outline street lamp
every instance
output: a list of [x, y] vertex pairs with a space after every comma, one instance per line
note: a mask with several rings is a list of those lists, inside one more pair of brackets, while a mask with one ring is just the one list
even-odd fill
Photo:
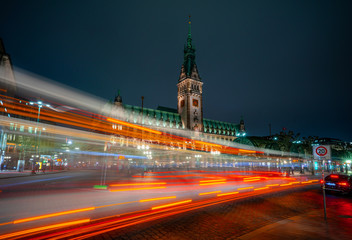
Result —
[[[40, 155], [39, 151], [40, 143], [40, 138], [41, 132], [38, 128], [38, 126], [40, 118], [40, 111], [43, 106], [50, 107], [50, 105], [48, 104], [43, 104], [43, 102], [39, 100], [36, 102], [31, 102], [28, 104], [33, 105], [37, 105], [38, 107], [38, 113], [36, 125], [36, 129], [35, 133], [36, 137], [36, 154], [39, 158], [39, 162], [40, 160]], [[34, 170], [34, 168], [33, 170], [34, 164], [34, 162], [32, 162], [32, 174]], [[39, 138], [37, 134], [37, 133], [39, 130]]]

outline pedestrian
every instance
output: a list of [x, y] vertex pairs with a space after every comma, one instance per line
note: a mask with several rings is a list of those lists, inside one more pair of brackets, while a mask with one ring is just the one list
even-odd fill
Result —
[[42, 170], [43, 174], [45, 174], [46, 166], [44, 163], [42, 166]]

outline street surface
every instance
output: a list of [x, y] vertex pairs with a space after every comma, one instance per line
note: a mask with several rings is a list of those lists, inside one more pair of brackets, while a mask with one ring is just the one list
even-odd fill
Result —
[[276, 240], [289, 239], [351, 239], [352, 233], [352, 196], [335, 194], [327, 196], [328, 222], [324, 221], [322, 192], [319, 185], [314, 185], [303, 188], [291, 189], [281, 192], [243, 199], [213, 206], [178, 215], [171, 218], [158, 220], [106, 233], [101, 236], [90, 239], [103, 239], [107, 240], [112, 239], [132, 240], [147, 239], [165, 239], [169, 240], [180, 239], [239, 239], [243, 240], [266, 239]]
[[[138, 173], [128, 177], [113, 171], [108, 171], [106, 181], [109, 189], [97, 189], [92, 186], [101, 184], [101, 170], [76, 170], [58, 173], [15, 178], [1, 179], [0, 183], [1, 197], [0, 202], [1, 206], [0, 225], [1, 238], [10, 238], [19, 237], [23, 234], [7, 235], [25, 230], [29, 230], [44, 226], [53, 226], [64, 223], [83, 220], [96, 221], [107, 217], [125, 215], [138, 211], [147, 211], [160, 207], [163, 211], [164, 205], [169, 204], [192, 206], [187, 211], [215, 204], [220, 200], [237, 195], [247, 198], [247, 194], [258, 194], [262, 192], [279, 190], [302, 185], [316, 185], [317, 179], [309, 180], [310, 176], [304, 176], [287, 177], [280, 174], [267, 172], [215, 171], [208, 170], [204, 171], [162, 171], [149, 173], [144, 176]], [[249, 207], [247, 215], [253, 213]], [[219, 224], [226, 228], [226, 224]], [[160, 212], [160, 216], [164, 213]]]

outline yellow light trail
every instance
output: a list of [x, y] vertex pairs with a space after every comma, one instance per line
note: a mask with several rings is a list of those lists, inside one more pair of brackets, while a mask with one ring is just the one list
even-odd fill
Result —
[[162, 197], [158, 198], [146, 199], [139, 200], [139, 202], [143, 202], [154, 201], [168, 199], [173, 199], [177, 197], [175, 196], [171, 196], [167, 197]]
[[221, 196], [232, 195], [240, 193], [238, 192], [231, 192], [227, 193], [217, 194], [217, 197]]
[[57, 228], [70, 226], [79, 224], [83, 223], [87, 223], [90, 222], [90, 219], [84, 219], [80, 220], [69, 222], [62, 223], [51, 225], [46, 226], [42, 227], [34, 228], [21, 231], [7, 234], [3, 235], [0, 235], [0, 239], [5, 239], [19, 236], [31, 233], [38, 232], [45, 230], [48, 230]]
[[280, 186], [288, 186], [292, 184], [290, 183], [286, 183], [288, 184], [280, 184]]
[[131, 191], [144, 190], [159, 189], [163, 189], [167, 187], [151, 187], [149, 188], [138, 188], [122, 189], [111, 189], [110, 192], [126, 191]]
[[173, 203], [164, 205], [157, 206], [152, 208], [152, 210], [154, 210], [168, 207], [182, 204], [192, 202], [191, 198], [190, 200], [187, 200]]
[[207, 145], [211, 145], [212, 146], [221, 148], [223, 146], [221, 145], [215, 144], [207, 142], [199, 141], [195, 141], [195, 143], [203, 144]]
[[199, 193], [200, 196], [205, 195], [217, 193], [221, 193], [221, 191], [211, 191], [213, 192], [209, 192]]
[[206, 180], [198, 181], [201, 183], [215, 182], [224, 181], [226, 181], [226, 179], [218, 179], [214, 180]]
[[260, 190], [269, 189], [269, 187], [261, 187], [263, 188], [257, 188], [253, 190], [255, 191]]
[[256, 151], [252, 150], [239, 149], [239, 152], [248, 153], [256, 153]]
[[244, 179], [244, 182], [247, 182], [258, 181], [261, 179], [259, 178], [253, 178], [251, 179]]
[[301, 182], [302, 184], [311, 183], [313, 183], [311, 181], [307, 181], [305, 182]]
[[279, 186], [279, 184], [271, 184], [269, 185], [265, 185], [268, 187]]
[[301, 182], [292, 182], [289, 184], [299, 184]]
[[318, 182], [320, 180], [311, 180], [311, 182]]
[[242, 190], [251, 189], [255, 188], [252, 186], [250, 187], [239, 188], [236, 190]]
[[43, 215], [34, 217], [21, 219], [13, 221], [14, 225], [15, 224], [26, 222], [42, 219], [47, 218], [58, 216], [69, 214], [76, 213], [80, 212], [87, 211], [95, 210], [95, 207], [91, 207], [89, 208], [79, 209], [67, 211], [61, 212], [50, 214]]
[[209, 183], [205, 183], [199, 184], [200, 186], [211, 185], [222, 184], [226, 184], [226, 182], [213, 182]]
[[120, 184], [112, 184], [108, 185], [111, 187], [124, 186], [137, 186], [141, 185], [139, 186], [148, 185], [159, 185], [168, 184], [165, 182], [152, 182], [148, 183], [136, 183]]

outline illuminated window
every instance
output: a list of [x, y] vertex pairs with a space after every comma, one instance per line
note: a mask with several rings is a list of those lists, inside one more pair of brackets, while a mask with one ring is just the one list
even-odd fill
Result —
[[198, 100], [197, 99], [193, 99], [193, 105], [194, 107], [198, 107]]
[[183, 100], [181, 100], [181, 105], [180, 103], [181, 107], [184, 107], [185, 103], [185, 101]]

